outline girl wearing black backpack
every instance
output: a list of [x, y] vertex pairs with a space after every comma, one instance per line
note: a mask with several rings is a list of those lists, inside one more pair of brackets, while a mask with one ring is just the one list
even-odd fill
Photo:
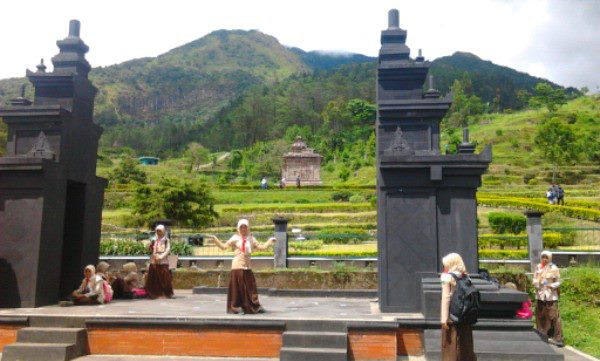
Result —
[[441, 322], [442, 328], [441, 333], [442, 343], [441, 347], [442, 361], [476, 361], [476, 356], [473, 349], [473, 344], [472, 325], [469, 323], [457, 323], [452, 321], [450, 315], [450, 305], [452, 297], [457, 287], [457, 280], [467, 277], [467, 271], [461, 256], [456, 253], [452, 253], [445, 256], [442, 260], [444, 271], [441, 276], [442, 287], [441, 308]]

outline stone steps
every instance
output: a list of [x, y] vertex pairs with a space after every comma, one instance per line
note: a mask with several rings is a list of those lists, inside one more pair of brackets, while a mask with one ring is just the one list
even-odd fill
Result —
[[323, 360], [342, 361], [347, 361], [347, 342], [348, 336], [346, 323], [342, 322], [318, 320], [291, 320], [286, 323], [286, 330], [283, 334], [280, 355], [280, 361], [319, 361]]
[[294, 347], [299, 347], [332, 348], [347, 349], [347, 333], [341, 332], [325, 332], [303, 331], [287, 331], [283, 333], [283, 345]]
[[[538, 334], [532, 330], [528, 331], [491, 331], [477, 330], [473, 332], [475, 352], [479, 361], [490, 361], [494, 360], [503, 361], [513, 360], [518, 361], [564, 361], [564, 356], [558, 353], [549, 345], [540, 339]], [[425, 352], [427, 360], [437, 360], [441, 359], [441, 330], [425, 330], [424, 336], [425, 346]]]
[[2, 361], [65, 361], [73, 359], [88, 353], [87, 346], [87, 330], [82, 328], [40, 327], [29, 327], [18, 330], [17, 335], [17, 342], [5, 346], [2, 356]]
[[78, 353], [74, 344], [62, 343], [25, 343], [18, 342], [4, 346], [2, 356], [2, 361], [67, 361], [82, 356]]

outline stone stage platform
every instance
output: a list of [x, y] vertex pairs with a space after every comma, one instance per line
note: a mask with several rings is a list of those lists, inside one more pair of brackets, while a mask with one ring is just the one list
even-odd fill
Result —
[[[263, 293], [260, 299], [268, 313], [257, 315], [230, 315], [225, 312], [226, 294], [193, 294], [191, 290], [177, 290], [175, 298], [167, 300], [116, 300], [106, 305], [65, 307], [51, 306], [36, 308], [0, 309], [0, 352], [4, 347], [4, 356], [15, 351], [36, 353], [28, 348], [31, 342], [49, 347], [47, 342], [58, 342], [56, 335], [71, 332], [73, 342], [81, 353], [63, 359], [75, 359], [80, 361], [171, 360], [191, 361], [212, 360], [303, 360], [426, 360], [431, 350], [426, 350], [429, 334], [438, 327], [435, 322], [425, 320], [421, 314], [380, 314], [376, 299], [361, 297], [284, 297]], [[475, 336], [476, 350], [481, 350], [480, 359], [498, 359], [484, 353], [490, 337], [495, 338], [500, 321], [483, 319]], [[505, 335], [518, 334], [531, 325], [527, 322], [517, 321], [503, 326]], [[539, 358], [520, 355], [520, 360], [563, 359], [558, 357]], [[564, 358], [570, 361], [588, 360], [575, 354]], [[498, 339], [492, 341], [496, 345], [505, 341], [509, 346], [514, 341]], [[35, 351], [47, 355], [49, 351]]]

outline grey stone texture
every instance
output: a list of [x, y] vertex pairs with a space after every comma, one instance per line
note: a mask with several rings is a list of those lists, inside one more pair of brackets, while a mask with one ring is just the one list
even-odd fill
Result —
[[276, 268], [287, 268], [288, 246], [288, 235], [287, 231], [288, 219], [280, 217], [272, 219], [275, 227], [275, 237], [277, 241], [274, 246], [274, 255], [273, 266]]
[[417, 312], [421, 310], [421, 275], [425, 273], [437, 273], [441, 271], [441, 257], [453, 251], [461, 254], [470, 272], [478, 272], [478, 262], [475, 190], [481, 185], [481, 177], [491, 161], [491, 148], [487, 147], [479, 154], [441, 155], [439, 147], [440, 135], [440, 122], [451, 105], [451, 98], [440, 96], [431, 83], [428, 92], [423, 91], [430, 63], [421, 58], [414, 60], [410, 58], [410, 50], [405, 44], [407, 32], [399, 27], [398, 12], [392, 9], [389, 14], [389, 29], [382, 31], [377, 80], [377, 101], [378, 109], [376, 125], [377, 143], [378, 232], [380, 309], [384, 312]]
[[526, 229], [528, 237], [528, 251], [530, 262], [530, 271], [534, 272], [537, 264], [540, 262], [541, 253], [543, 250], [542, 225], [542, 217], [543, 213], [535, 211], [526, 211], [525, 214], [527, 218]]
[[54, 67], [53, 73], [47, 73], [41, 64], [36, 72], [27, 71], [27, 77], [35, 88], [33, 103], [21, 97], [15, 99], [10, 106], [0, 108], [0, 116], [8, 127], [7, 152], [0, 160], [0, 260], [0, 282], [4, 289], [0, 296], [0, 307], [34, 307], [55, 303], [76, 287], [81, 280], [84, 265], [97, 262], [98, 257], [103, 193], [107, 181], [95, 175], [97, 148], [102, 129], [93, 122], [93, 104], [97, 90], [87, 78], [90, 67], [84, 56], [88, 48], [79, 36], [79, 22], [75, 20], [70, 22], [69, 37], [57, 42], [60, 52], [52, 60]]

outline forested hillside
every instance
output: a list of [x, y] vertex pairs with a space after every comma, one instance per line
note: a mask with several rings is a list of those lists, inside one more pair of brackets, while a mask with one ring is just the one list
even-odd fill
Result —
[[[358, 98], [373, 103], [376, 68], [376, 59], [358, 54], [335, 54], [323, 52], [306, 52], [300, 49], [284, 47], [273, 37], [257, 31], [220, 30], [154, 58], [142, 58], [107, 67], [94, 68], [89, 75], [99, 91], [96, 101], [95, 120], [106, 129], [101, 142], [102, 147], [125, 146], [135, 149], [137, 153], [164, 157], [181, 154], [189, 142], [198, 142], [213, 150], [225, 150], [250, 146], [256, 142], [280, 138], [292, 127], [304, 127], [314, 133], [324, 130], [319, 137], [330, 142], [353, 141], [353, 137], [341, 139], [342, 134], [336, 131], [344, 121], [340, 109], [350, 100]], [[436, 87], [444, 93], [449, 91], [455, 80], [461, 80], [465, 94], [479, 98], [485, 111], [498, 111], [506, 108], [519, 109], [524, 105], [525, 92], [531, 92], [535, 84], [543, 80], [480, 59], [473, 54], [455, 53], [454, 55], [437, 59], [432, 62], [431, 73], [435, 78]], [[27, 81], [23, 78], [0, 80], [0, 104], [5, 104], [18, 93], [19, 85]], [[358, 125], [367, 127], [362, 132], [368, 131], [370, 123]], [[31, 97], [32, 88], [26, 94]]]

